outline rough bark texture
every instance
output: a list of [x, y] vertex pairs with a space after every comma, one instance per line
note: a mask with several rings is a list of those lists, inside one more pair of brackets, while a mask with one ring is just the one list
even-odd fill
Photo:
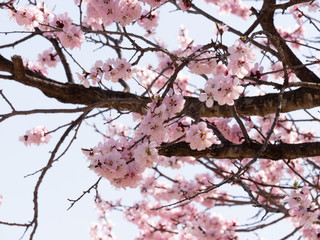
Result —
[[[192, 156], [198, 158], [202, 157], [220, 159], [236, 159], [253, 158], [262, 146], [262, 144], [254, 143], [249, 144], [245, 143], [239, 144], [230, 143], [228, 144], [212, 145], [211, 147], [201, 151], [194, 150], [190, 149], [189, 144], [185, 142], [180, 142], [175, 144], [168, 147], [163, 148], [159, 150], [159, 154], [164, 155], [169, 157], [174, 156]], [[289, 144], [284, 143], [272, 144], [268, 144], [266, 150], [260, 154], [259, 158], [271, 159], [273, 160], [288, 159], [292, 159], [304, 157], [312, 157], [320, 155], [320, 142], [309, 142], [311, 143]]]
[[[94, 87], [86, 88], [82, 85], [69, 83], [63, 83], [47, 78], [44, 76], [23, 68], [19, 64], [19, 56], [13, 56], [15, 64], [0, 55], [0, 71], [4, 71], [12, 75], [13, 80], [28, 86], [37, 88], [47, 96], [55, 99], [63, 103], [90, 105], [99, 102], [106, 102], [102, 106], [106, 108], [142, 113], [146, 113], [146, 105], [151, 99], [130, 93], [110, 90], [104, 90], [98, 87]], [[272, 93], [263, 96], [247, 97], [242, 97], [238, 100], [237, 105], [238, 113], [247, 116], [262, 116], [267, 114], [276, 113], [278, 98], [278, 93]], [[320, 106], [320, 91], [316, 89], [306, 88], [302, 88], [289, 91], [284, 94], [283, 99], [282, 112], [287, 112], [301, 109], [305, 109]], [[199, 114], [200, 117], [233, 117], [232, 107], [227, 105], [220, 106], [215, 102], [212, 108], [207, 108], [204, 103], [200, 102], [197, 98], [191, 97], [185, 97], [186, 103], [183, 112], [189, 115]]]
[[[303, 63], [299, 59], [288, 46], [285, 41], [280, 35], [276, 29], [274, 22], [274, 13], [276, 9], [275, 7], [276, 1], [274, 0], [265, 0], [260, 13], [262, 16], [260, 24], [262, 28], [267, 34], [268, 38], [272, 44], [280, 54], [282, 62], [286, 64], [288, 67], [292, 67], [301, 66], [301, 68], [294, 68], [293, 70], [296, 75], [301, 81], [306, 82], [312, 82], [319, 83], [320, 81], [319, 77], [306, 67], [302, 67]], [[301, 2], [309, 2], [307, 1], [298, 1]]]

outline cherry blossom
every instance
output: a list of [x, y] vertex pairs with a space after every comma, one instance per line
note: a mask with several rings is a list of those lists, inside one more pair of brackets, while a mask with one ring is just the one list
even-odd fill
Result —
[[[23, 58], [24, 70], [15, 57], [1, 60], [1, 78], [33, 87], [63, 103], [78, 104], [74, 109], [66, 109], [22, 111], [1, 90], [1, 98], [9, 107], [8, 113], [0, 113], [0, 122], [15, 115], [38, 112], [82, 114], [77, 120], [58, 127], [53, 132], [66, 128], [65, 135], [72, 129], [75, 133], [66, 151], [80, 133], [80, 123], [86, 121], [88, 127], [101, 134], [101, 138], [84, 144], [82, 151], [89, 169], [99, 181], [83, 194], [80, 198], [94, 189], [98, 221], [91, 225], [89, 232], [92, 240], [117, 239], [109, 213], [118, 211], [139, 229], [136, 239], [208, 239], [227, 240], [240, 238], [239, 232], [254, 232], [273, 223], [263, 223], [264, 215], [257, 222], [239, 223], [237, 219], [224, 218], [215, 212], [215, 206], [255, 206], [267, 214], [289, 218], [296, 233], [309, 240], [319, 239], [319, 171], [320, 157], [315, 154], [319, 138], [316, 126], [319, 122], [318, 109], [306, 109], [317, 106], [318, 73], [312, 71], [320, 66], [315, 44], [317, 37], [310, 34], [319, 32], [317, 16], [319, 1], [280, 3], [270, 8], [259, 9], [256, 3], [253, 8], [239, 0], [205, 0], [202, 4], [189, 0], [170, 1], [166, 0], [74, 0], [76, 12], [69, 13], [50, 8], [42, 2], [21, 6], [18, 1], [5, 1], [0, 5], [26, 36], [0, 47], [16, 51], [16, 47], [39, 37], [52, 47], [36, 51], [36, 61]], [[141, 199], [128, 205], [121, 200], [105, 201], [100, 198], [98, 185], [100, 178], [119, 191], [135, 188]], [[18, 139], [28, 146], [48, 143], [51, 137], [50, 133], [43, 125], [29, 130]], [[48, 164], [40, 170], [41, 174], [34, 192], [35, 196], [47, 170], [66, 153], [59, 148], [64, 140], [62, 136], [51, 153]], [[68, 79], [49, 76], [56, 66], [64, 70]], [[35, 217], [30, 223], [21, 225], [36, 229], [38, 219]], [[295, 22], [290, 28], [282, 26], [282, 18]], [[171, 30], [177, 34], [177, 43], [166, 42], [168, 37], [173, 37]], [[34, 217], [38, 215], [37, 205], [40, 198], [34, 197]], [[92, 45], [97, 50], [106, 50], [101, 54], [91, 54]], [[2, 33], [4, 38], [15, 35], [16, 31]], [[307, 155], [298, 150], [311, 145]], [[206, 32], [209, 36], [194, 31], [195, 26]], [[78, 78], [78, 84], [70, 81], [71, 74]], [[162, 25], [163, 16], [173, 21]], [[298, 147], [288, 153], [286, 147]], [[190, 25], [198, 16], [201, 21]], [[315, 130], [303, 125], [314, 124]], [[240, 24], [231, 24], [237, 18]], [[231, 19], [223, 15], [238, 16]], [[96, 125], [99, 116], [102, 123]], [[89, 54], [83, 58], [78, 54]]]
[[20, 142], [21, 141], [26, 145], [24, 146], [29, 146], [33, 144], [38, 145], [39, 145], [42, 143], [48, 143], [51, 137], [51, 136], [45, 126], [38, 126], [38, 127], [28, 130], [24, 135], [19, 137]]
[[143, 10], [142, 14], [138, 21], [138, 24], [144, 28], [147, 32], [147, 34], [151, 34], [155, 32], [155, 29], [158, 25], [159, 16], [159, 12], [157, 11], [148, 12], [147, 10]]
[[59, 61], [59, 57], [58, 57], [56, 52], [53, 52], [53, 48], [49, 48], [49, 49], [44, 51], [42, 54], [38, 54], [38, 62], [40, 62], [44, 65], [47, 65], [49, 67], [56, 67], [56, 66]]
[[287, 197], [283, 200], [288, 203], [290, 209], [289, 211], [290, 215], [294, 217], [293, 221], [294, 221], [298, 222], [299, 226], [302, 226], [307, 229], [316, 221], [319, 215], [319, 211], [315, 211], [315, 207], [311, 200], [310, 195], [309, 188], [308, 186], [304, 186], [301, 190], [292, 190], [290, 196]]
[[116, 82], [121, 78], [128, 80], [131, 76], [131, 64], [124, 59], [109, 59], [102, 65], [102, 69], [104, 72], [104, 79], [107, 80], [111, 80], [112, 82]]
[[190, 143], [190, 147], [191, 149], [200, 151], [205, 149], [209, 147], [215, 142], [216, 142], [215, 137], [212, 130], [206, 127], [206, 124], [203, 122], [199, 122], [201, 123], [191, 125], [189, 130], [186, 134], [186, 142]]
[[223, 105], [225, 104], [232, 105], [234, 104], [234, 100], [238, 99], [243, 89], [240, 85], [239, 79], [237, 77], [233, 77], [229, 75], [225, 77], [218, 76], [214, 78], [209, 78], [205, 87], [203, 93], [200, 94], [199, 100], [202, 102], [206, 102], [206, 106], [210, 109], [213, 105], [213, 101], [217, 101], [219, 105]]

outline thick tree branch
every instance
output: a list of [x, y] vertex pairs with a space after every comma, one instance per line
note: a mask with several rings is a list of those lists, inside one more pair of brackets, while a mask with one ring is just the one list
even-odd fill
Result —
[[[261, 11], [262, 13], [262, 18], [260, 22], [261, 27], [267, 34], [268, 39], [271, 41], [272, 45], [276, 48], [278, 52], [283, 54], [284, 59], [284, 63], [289, 67], [303, 65], [303, 64], [300, 60], [292, 51], [288, 46], [285, 41], [280, 35], [277, 30], [274, 24], [274, 15], [276, 0], [265, 0]], [[319, 83], [320, 81], [319, 77], [306, 67], [300, 68], [294, 68], [293, 71], [300, 80], [304, 82], [312, 82]]]
[[[228, 144], [212, 145], [211, 147], [201, 151], [193, 150], [190, 148], [188, 143], [184, 142], [180, 142], [173, 145], [163, 148], [159, 148], [159, 154], [170, 157], [173, 156], [192, 156], [198, 158], [203, 157], [207, 158], [226, 159], [239, 159], [250, 158], [254, 157], [258, 150], [261, 148], [262, 144], [254, 143], [247, 144], [246, 142], [240, 144], [236, 144], [232, 143]], [[305, 157], [309, 157], [320, 156], [320, 142], [313, 142], [294, 144], [281, 143], [275, 144], [268, 144], [265, 150], [260, 154], [259, 158], [270, 159], [274, 160], [287, 159], [292, 159]]]
[[[101, 107], [123, 111], [131, 111], [143, 114], [146, 112], [146, 104], [152, 100], [146, 97], [141, 97], [135, 94], [124, 92], [108, 90], [104, 90], [98, 87], [85, 88], [84, 86], [76, 84], [63, 83], [47, 78], [44, 76], [33, 72], [27, 69], [24, 70], [20, 69], [19, 64], [14, 64], [0, 55], [0, 71], [4, 71], [12, 74], [15, 80], [25, 85], [37, 88], [47, 96], [55, 99], [63, 103], [90, 105], [95, 103], [104, 101], [105, 105], [98, 105]], [[278, 97], [278, 93], [271, 93], [263, 96], [247, 97], [241, 97], [237, 102], [237, 112], [242, 115], [247, 116], [260, 116], [275, 113], [277, 108]], [[283, 96], [283, 102], [281, 112], [288, 112], [301, 109], [307, 109], [320, 106], [320, 93], [318, 89], [304, 88], [285, 92]], [[188, 115], [192, 115], [192, 113], [199, 112], [201, 117], [233, 117], [232, 106], [226, 105], [219, 105], [215, 102], [212, 108], [208, 108], [195, 97], [185, 97], [186, 103], [183, 112]], [[18, 68], [15, 71], [15, 65]], [[15, 59], [20, 58], [16, 56]]]

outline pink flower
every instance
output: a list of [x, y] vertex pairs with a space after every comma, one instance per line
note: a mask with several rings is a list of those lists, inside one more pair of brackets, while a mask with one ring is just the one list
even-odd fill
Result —
[[90, 83], [87, 78], [87, 74], [80, 74], [76, 72], [76, 74], [80, 81], [80, 83], [84, 85], [84, 87], [88, 88], [90, 87]]
[[191, 125], [190, 129], [186, 132], [186, 142], [190, 143], [190, 147], [191, 149], [200, 151], [205, 149], [209, 147], [215, 142], [215, 138], [211, 129], [207, 128], [206, 123], [202, 122], [200, 122], [200, 123], [192, 125]]
[[151, 142], [145, 141], [141, 143], [137, 145], [137, 147], [133, 152], [133, 156], [138, 165], [143, 171], [147, 168], [149, 168], [153, 167], [154, 162], [156, 162], [158, 157], [158, 152], [157, 154], [156, 146], [157, 146], [155, 142]]
[[240, 94], [243, 90], [243, 86], [242, 88], [239, 83], [239, 79], [236, 77], [232, 77], [229, 75], [225, 77], [218, 76], [214, 78], [209, 78], [207, 82], [207, 86], [205, 86], [204, 91], [204, 92], [200, 94], [199, 101], [204, 102], [206, 102], [206, 106], [209, 108], [213, 106], [213, 101], [217, 101], [219, 105], [225, 105], [223, 104], [233, 105], [235, 100], [239, 98]]
[[144, 28], [147, 32], [149, 34], [150, 34], [154, 33], [155, 29], [158, 25], [159, 16], [159, 12], [157, 11], [152, 11], [150, 12], [146, 10], [145, 9], [142, 13], [142, 14], [138, 21], [138, 24]]
[[45, 50], [42, 54], [38, 54], [38, 62], [41, 62], [43, 66], [44, 65], [47, 65], [49, 67], [55, 67], [59, 61], [60, 60], [59, 57], [56, 52], [53, 52], [53, 48], [52, 47], [47, 50]]
[[26, 146], [34, 144], [36, 145], [40, 145], [40, 143], [48, 143], [51, 137], [52, 136], [48, 134], [48, 130], [43, 126], [38, 126], [40, 127], [33, 128], [25, 133], [25, 135], [19, 137], [19, 140], [23, 142], [25, 145]]
[[241, 78], [249, 73], [248, 72], [253, 68], [253, 63], [252, 63], [255, 59], [255, 54], [252, 49], [248, 47], [248, 46], [239, 39], [235, 41], [234, 45], [228, 48], [228, 51], [230, 55], [228, 57], [229, 61], [228, 68], [229, 72], [233, 75], [237, 75], [240, 79]]
[[119, 58], [117, 59], [110, 59], [105, 63], [103, 64], [102, 69], [104, 73], [104, 79], [106, 80], [110, 80], [113, 82], [118, 82], [119, 79], [122, 78], [125, 80], [128, 80], [131, 76], [131, 64], [128, 62], [123, 58]]

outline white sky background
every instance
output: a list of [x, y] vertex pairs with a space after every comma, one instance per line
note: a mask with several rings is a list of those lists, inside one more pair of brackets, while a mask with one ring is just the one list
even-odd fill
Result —
[[[97, 175], [87, 168], [88, 164], [80, 149], [94, 147], [103, 138], [83, 123], [77, 139], [69, 150], [46, 174], [39, 191], [39, 226], [34, 240], [47, 240], [66, 239], [89, 240], [89, 224], [96, 220], [97, 216], [93, 208], [93, 194], [87, 195], [70, 210], [66, 211], [70, 204], [67, 199], [75, 199], [97, 181]], [[39, 174], [24, 179], [25, 175], [35, 172], [45, 166], [56, 143], [63, 131], [56, 132], [48, 145], [25, 147], [23, 143], [18, 142], [18, 137], [24, 134], [26, 130], [39, 125], [45, 125], [50, 130], [76, 119], [78, 115], [65, 114], [51, 115], [38, 114], [11, 118], [0, 124], [0, 191], [3, 196], [3, 202], [0, 208], [0, 221], [24, 223], [32, 219], [33, 215], [33, 190]], [[199, 43], [208, 43], [213, 36], [212, 32], [213, 24], [203, 18], [192, 18], [188, 15], [180, 12], [168, 12], [174, 9], [172, 5], [168, 5], [166, 13], [163, 9], [157, 33], [171, 50], [177, 47], [177, 35], [180, 23], [188, 27], [191, 36]], [[40, 91], [14, 82], [0, 79], [0, 88], [6, 96], [18, 110], [26, 110], [38, 108], [63, 108], [72, 107], [71, 105], [61, 104], [54, 100], [43, 96]], [[13, 49], [0, 49], [0, 53], [9, 59], [14, 53], [32, 60], [37, 60], [37, 54], [49, 48], [49, 44], [45, 39], [38, 38], [19, 45]], [[78, 61], [89, 69], [97, 59], [106, 60], [109, 56], [110, 52], [93, 52], [93, 45], [83, 44], [81, 51], [73, 51], [74, 56]], [[105, 180], [99, 184], [99, 190], [105, 199], [114, 199], [123, 198], [125, 202], [129, 202], [139, 197], [135, 190], [117, 190], [110, 186]], [[115, 231], [120, 240], [133, 239], [137, 232], [133, 225], [122, 220], [119, 214], [113, 214], [111, 220], [116, 223]], [[212, 210], [223, 213], [226, 218], [241, 217], [245, 219], [252, 217], [255, 212], [241, 207], [235, 212], [234, 208], [215, 208]], [[0, 240], [18, 240], [22, 235], [24, 228], [10, 227], [0, 225]], [[275, 239], [290, 232], [287, 221], [282, 224], [261, 233], [264, 239]], [[72, 16], [78, 16], [78, 11], [72, 1], [55, 0], [55, 13], [62, 13], [66, 11]], [[0, 32], [22, 29], [9, 20], [3, 9], [0, 13]], [[240, 18], [230, 16], [221, 18], [215, 12], [214, 16], [225, 21], [233, 27], [244, 32], [250, 24], [244, 25]], [[49, 72], [49, 77], [63, 82], [66, 81], [64, 71], [61, 66]], [[11, 108], [0, 98], [0, 113], [9, 112]], [[0, 45], [5, 44], [4, 40], [11, 38], [0, 34]], [[226, 43], [231, 44], [235, 38], [231, 33], [229, 40], [224, 38]], [[193, 167], [185, 171], [186, 176], [194, 174]], [[254, 235], [252, 234], [240, 239], [255, 239]], [[214, 8], [206, 7], [205, 11], [214, 12]], [[127, 124], [132, 120], [125, 118], [122, 123]], [[80, 72], [79, 68], [74, 67], [73, 72]], [[145, 60], [153, 64], [153, 59]], [[22, 38], [21, 34], [12, 36]], [[133, 84], [133, 80], [128, 81], [129, 85]], [[196, 5], [203, 1], [194, 1]], [[199, 87], [203, 87], [203, 81]], [[29, 236], [30, 230], [25, 236]]]

